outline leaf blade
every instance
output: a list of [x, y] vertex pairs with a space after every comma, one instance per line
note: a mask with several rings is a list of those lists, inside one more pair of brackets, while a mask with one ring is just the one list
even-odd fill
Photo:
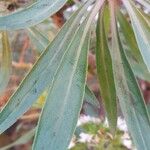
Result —
[[3, 30], [10, 30], [26, 28], [26, 27], [33, 26], [39, 23], [47, 18], [53, 14], [57, 11], [65, 4], [67, 0], [54, 0], [56, 1], [51, 0], [47, 1], [47, 0], [38, 0], [30, 6], [25, 9], [21, 10], [5, 16], [0, 16], [0, 29]]
[[[122, 34], [124, 38], [123, 40], [125, 41], [125, 45], [128, 45], [128, 47], [126, 51], [125, 51], [129, 61], [130, 61], [131, 65], [135, 75], [140, 78], [145, 80], [150, 81], [150, 72], [149, 72], [147, 67], [144, 62], [139, 49], [135, 38], [133, 30], [130, 24], [123, 15], [120, 11], [117, 11], [117, 18], [119, 22], [121, 31], [122, 31]], [[121, 41], [122, 43], [123, 46], [123, 41]]]
[[[86, 106], [82, 109], [84, 109], [84, 113], [91, 116], [95, 117], [99, 117], [99, 111], [98, 113], [99, 108], [99, 104], [97, 99], [94, 94], [88, 87], [87, 84], [85, 88], [84, 102]], [[35, 40], [39, 42], [39, 44], [38, 42], [39, 47], [44, 47], [40, 50], [43, 51], [44, 48], [47, 47], [47, 46], [50, 41], [49, 40], [44, 33], [43, 33], [39, 30], [37, 30], [37, 29], [33, 27], [27, 30], [31, 33], [29, 34], [32, 34], [34, 36]], [[49, 42], [47, 42], [48, 40]], [[87, 106], [86, 104], [87, 102]]]
[[[110, 128], [111, 128], [112, 133], [114, 133], [116, 128], [117, 122], [117, 110], [116, 93], [114, 80], [112, 66], [112, 61], [109, 48], [108, 45], [105, 31], [104, 14], [104, 10], [99, 14], [99, 18], [97, 26], [97, 42], [96, 54], [96, 58], [97, 72], [100, 85], [100, 91], [103, 101], [106, 111]], [[105, 10], [105, 5], [104, 8]], [[106, 26], [108, 26], [107, 24]]]
[[149, 59], [150, 53], [149, 49], [150, 45], [149, 40], [150, 42], [150, 27], [147, 23], [143, 17], [139, 12], [137, 8], [134, 6], [133, 5], [130, 0], [129, 1], [123, 0], [123, 2], [130, 16], [132, 25], [134, 30], [134, 32], [139, 48], [144, 61], [147, 66], [147, 67], [150, 72], [150, 61]]
[[[104, 1], [96, 1], [95, 5], [94, 5], [93, 9], [87, 18], [80, 27], [78, 31], [81, 34], [76, 34], [74, 41], [73, 40], [70, 46], [70, 49], [64, 58], [62, 64], [58, 70], [56, 77], [53, 83], [53, 86], [43, 109], [43, 112], [40, 118], [38, 129], [36, 135], [34, 142], [33, 149], [39, 150], [42, 149], [53, 149], [62, 150], [66, 150], [75, 129], [78, 117], [81, 107], [83, 100], [84, 93], [85, 87], [86, 76], [87, 62], [87, 49], [88, 43], [86, 42], [87, 38], [87, 34], [93, 19], [96, 15], [99, 10], [103, 5]], [[47, 141], [41, 142], [42, 139], [49, 138], [47, 137], [51, 137], [51, 140]], [[59, 108], [60, 105], [60, 112], [56, 113], [55, 109]], [[45, 118], [49, 117], [48, 123], [45, 122]], [[62, 101], [58, 101], [56, 100], [62, 97]], [[72, 59], [70, 64], [67, 59]], [[69, 99], [74, 99], [76, 96], [76, 100], [73, 101]], [[67, 73], [66, 69], [69, 69]], [[66, 122], [70, 122], [67, 125]], [[80, 50], [83, 48], [85, 50]], [[51, 101], [47, 101], [51, 99]], [[72, 109], [66, 109], [71, 108]]]
[[10, 77], [11, 69], [11, 59], [12, 61], [11, 56], [11, 50], [10, 48], [9, 41], [8, 37], [7, 32], [2, 32], [2, 46], [3, 44], [2, 57], [0, 71], [0, 94], [3, 92], [7, 85]]
[[0, 133], [4, 132], [7, 128], [13, 124], [19, 117], [29, 109], [34, 102], [47, 86], [51, 84], [55, 74], [63, 58], [69, 44], [72, 40], [72, 36], [77, 29], [78, 25], [79, 25], [79, 21], [83, 15], [86, 11], [86, 8], [89, 6], [90, 2], [87, 2], [82, 8], [81, 12], [79, 13], [80, 9], [74, 14], [62, 29], [57, 36], [52, 42], [49, 46], [42, 54], [39, 59], [33, 67], [32, 70], [22, 82], [17, 90], [12, 96], [9, 101], [0, 113]]
[[[81, 54], [81, 49], [78, 49], [78, 47], [77, 42], [78, 43], [84, 28], [79, 28], [80, 34], [78, 31], [74, 40], [70, 46], [70, 49], [64, 58], [64, 60], [60, 68], [57, 73], [55, 80], [51, 89], [43, 110], [39, 124], [34, 143], [33, 150], [36, 149], [36, 150], [45, 149], [58, 149], [56, 150], [62, 149], [60, 150], [66, 149], [69, 143], [75, 128], [83, 100], [84, 91], [85, 85], [85, 79], [87, 67], [87, 49], [88, 44], [87, 43], [87, 38], [84, 47], [82, 47], [82, 52]], [[51, 136], [51, 140], [46, 140], [48, 141], [41, 142], [41, 139], [46, 138]], [[45, 120], [48, 116], [49, 120], [45, 123]], [[55, 113], [57, 108], [59, 108], [59, 112]], [[76, 73], [77, 69], [79, 71]], [[82, 55], [82, 60], [81, 58]], [[61, 96], [61, 101], [60, 99]]]
[[129, 64], [121, 44], [118, 32], [116, 19], [115, 16], [115, 9], [116, 11], [115, 4], [111, 1], [110, 0], [111, 15], [112, 19], [111, 23], [112, 33], [112, 51], [113, 65], [115, 81], [117, 94], [121, 108], [127, 124], [135, 145], [136, 145], [137, 149], [143, 149], [148, 150], [150, 146], [148, 139], [150, 136], [148, 131], [150, 131], [150, 122], [148, 112], [144, 101], [137, 82], [135, 77], [132, 71], [130, 64]]

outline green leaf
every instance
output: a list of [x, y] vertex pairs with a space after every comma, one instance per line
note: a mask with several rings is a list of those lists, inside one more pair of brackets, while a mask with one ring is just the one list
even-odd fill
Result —
[[[82, 109], [83, 107], [83, 113], [86, 115], [88, 115], [92, 117], [99, 117], [100, 104], [99, 103], [93, 92], [87, 87], [89, 86], [86, 86], [85, 89], [84, 99], [84, 103]], [[46, 98], [48, 94], [47, 91], [48, 93], [48, 89], [46, 90], [42, 93], [38, 99], [38, 100], [34, 105], [33, 103], [33, 107], [38, 108], [42, 108], [45, 102]]]
[[104, 19], [105, 15], [103, 11], [101, 11], [99, 15], [99, 19], [97, 23], [97, 42], [96, 53], [96, 57], [97, 71], [98, 77], [100, 84], [100, 92], [103, 100], [107, 115], [108, 119], [109, 125], [113, 133], [115, 132], [117, 121], [117, 110], [116, 93], [114, 80], [112, 66], [112, 62], [110, 53], [106, 36], [105, 29], [105, 24]]
[[[74, 39], [70, 44], [68, 48], [69, 48], [65, 55], [61, 65], [59, 67], [48, 96], [39, 121], [38, 128], [34, 142], [33, 146], [33, 150], [50, 149], [64, 150], [67, 149], [69, 143], [76, 127], [77, 122], [81, 107], [82, 106], [85, 87], [86, 78], [87, 62], [87, 53], [89, 38], [87, 35], [88, 31], [93, 19], [94, 18], [104, 2], [105, 1], [97, 1], [94, 6], [89, 16], [83, 23], [75, 34]], [[50, 136], [50, 140], [42, 140], [45, 139], [49, 139]], [[59, 111], [57, 111], [58, 109], [59, 107]]]
[[11, 52], [10, 48], [9, 41], [8, 37], [7, 32], [2, 32], [2, 44], [3, 48], [2, 52], [0, 72], [0, 95], [3, 92], [7, 85], [10, 77], [11, 69]]
[[150, 27], [141, 14], [138, 10], [133, 4], [130, 0], [129, 1], [125, 0], [123, 0], [123, 2], [128, 12], [131, 19], [132, 27], [133, 25], [134, 32], [139, 48], [144, 61], [147, 66], [147, 67], [150, 72], [150, 58], [149, 60], [150, 52], [150, 41], [149, 43], [150, 39]]
[[131, 54], [138, 63], [144, 62], [143, 61], [143, 60], [137, 44], [134, 34], [133, 30], [129, 22], [127, 21], [125, 16], [119, 11], [117, 13], [117, 18], [119, 22], [120, 28], [125, 39], [126, 43], [130, 48], [130, 52]]
[[146, 66], [144, 65], [146, 64], [140, 64], [136, 63], [132, 62], [134, 63], [131, 62], [132, 68], [135, 75], [137, 77], [143, 80], [150, 82], [150, 75], [149, 71], [148, 71]]
[[102, 22], [105, 22], [105, 34], [108, 35], [110, 31], [110, 16], [109, 7], [106, 3], [105, 8], [103, 11], [105, 12], [103, 12], [104, 16], [103, 19], [104, 21]]
[[86, 10], [87, 8], [90, 4], [89, 0], [84, 6], [80, 9], [70, 18], [62, 29], [53, 41], [48, 47], [42, 54], [39, 59], [33, 67], [32, 69], [26, 77], [22, 82], [17, 90], [12, 96], [9, 101], [3, 109], [0, 114], [0, 133], [2, 133], [14, 123], [15, 123], [17, 119], [27, 111], [37, 99], [44, 90], [49, 86], [51, 86], [53, 80], [57, 70], [62, 61], [63, 58], [68, 49], [67, 49], [69, 45], [73, 39], [73, 36], [77, 29], [80, 23], [80, 20], [85, 13], [86, 15]]
[[33, 26], [41, 22], [47, 18], [52, 15], [56, 12], [65, 4], [67, 0], [38, 0], [30, 6], [26, 8], [19, 11], [14, 12], [14, 13], [3, 16], [0, 16], [0, 29], [3, 30], [21, 29], [24, 28], [31, 26]]
[[[130, 62], [135, 75], [140, 78], [145, 80], [150, 81], [150, 73], [147, 68], [147, 67], [144, 62], [139, 49], [135, 38], [133, 30], [130, 24], [119, 10], [117, 13], [117, 18], [119, 22], [120, 26], [120, 28], [124, 37], [125, 43], [129, 48], [125, 51]], [[122, 43], [123, 45], [123, 42]]]
[[111, 24], [112, 38], [112, 47], [111, 51], [113, 63], [113, 68], [115, 80], [117, 95], [118, 96], [120, 105], [124, 116], [130, 133], [137, 148], [137, 149], [142, 150], [140, 149], [148, 150], [150, 146], [149, 137], [150, 139], [150, 133], [149, 135], [150, 127], [150, 122], [147, 109], [142, 95], [135, 77], [133, 73], [130, 65], [127, 59], [120, 41], [120, 39], [118, 35], [117, 25], [115, 16], [115, 12], [116, 8], [115, 9], [113, 1], [110, 1], [111, 10], [112, 26]]
[[[85, 107], [82, 109], [84, 109], [84, 113], [87, 115], [89, 115], [95, 117], [99, 117], [99, 111], [98, 113], [99, 108], [99, 104], [98, 101], [93, 93], [88, 87], [87, 85], [85, 88], [85, 93], [84, 97]], [[42, 47], [40, 48], [43, 48], [39, 50], [43, 51], [44, 48], [47, 47], [47, 46], [49, 43], [50, 42], [44, 33], [42, 33], [38, 28], [38, 30], [34, 27], [31, 28], [27, 30], [31, 33], [29, 34], [32, 34], [32, 39], [33, 37], [38, 45], [38, 48]]]
[[[85, 26], [86, 25], [82, 25], [79, 29], [69, 47], [69, 51], [67, 52], [59, 69], [57, 73], [53, 84], [51, 90], [50, 88], [49, 94], [41, 115], [36, 136], [34, 143], [33, 150], [49, 149], [53, 149], [62, 150], [66, 149], [69, 144], [71, 138], [75, 129], [78, 118], [80, 111], [82, 105], [85, 87], [86, 76], [87, 64], [87, 52], [89, 43], [89, 39], [87, 35], [84, 44], [80, 43]], [[44, 140], [44, 141], [41, 139], [47, 139], [50, 137], [52, 138], [49, 140]], [[59, 111], [57, 111], [58, 109], [59, 107]]]

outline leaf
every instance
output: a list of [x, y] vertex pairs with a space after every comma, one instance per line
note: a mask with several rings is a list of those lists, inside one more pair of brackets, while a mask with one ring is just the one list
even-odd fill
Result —
[[150, 72], [150, 58], [149, 60], [150, 52], [150, 41], [149, 43], [150, 39], [150, 27], [145, 20], [136, 7], [134, 6], [133, 5], [130, 0], [129, 1], [123, 0], [123, 2], [130, 16], [132, 24], [134, 31], [135, 36], [140, 50], [142, 56], [144, 61], [147, 66], [147, 67]]
[[[139, 49], [134, 35], [133, 29], [132, 29], [130, 24], [129, 23], [120, 11], [118, 11], [117, 14], [117, 18], [119, 22], [120, 26], [120, 28], [124, 37], [125, 43], [128, 47], [129, 47], [127, 51], [125, 51], [127, 55], [128, 59], [130, 62], [135, 75], [140, 78], [145, 80], [150, 81], [150, 73], [147, 68], [147, 67], [144, 62]], [[123, 45], [123, 42], [122, 43]]]
[[[99, 109], [99, 104], [97, 99], [93, 93], [88, 87], [88, 86], [85, 87], [85, 91], [84, 100], [85, 106], [83, 106], [84, 112], [87, 115], [95, 117], [99, 117], [99, 112], [98, 112], [100, 108]], [[47, 47], [48, 43], [50, 42], [44, 33], [42, 33], [38, 28], [38, 30], [34, 27], [33, 27], [28, 30], [33, 37], [36, 41], [37, 45], [38, 43], [38, 48], [40, 47], [44, 47], [41, 49], [42, 52], [44, 48]], [[44, 96], [44, 101], [43, 100], [39, 101], [42, 102], [42, 105], [39, 106], [43, 106], [44, 103], [46, 98], [46, 96]], [[43, 96], [40, 97], [43, 98]]]
[[145, 64], [141, 64], [133, 63], [132, 65], [131, 63], [133, 71], [135, 75], [136, 76], [141, 79], [146, 81], [150, 82], [150, 74], [146, 67], [145, 68]]
[[33, 129], [29, 131], [22, 136], [20, 137], [14, 142], [4, 147], [0, 148], [0, 150], [7, 150], [15, 146], [25, 144], [30, 140], [32, 139], [35, 133], [35, 129]]
[[103, 21], [105, 24], [105, 31], [106, 33], [104, 34], [108, 35], [110, 31], [110, 15], [109, 8], [107, 4], [105, 4], [105, 9], [103, 10], [104, 12], [103, 13], [104, 15], [103, 20], [105, 21]]
[[149, 140], [150, 136], [149, 132], [150, 130], [150, 123], [148, 113], [143, 97], [141, 93], [135, 77], [132, 71], [130, 64], [129, 64], [125, 54], [118, 35], [117, 25], [115, 16], [115, 12], [116, 8], [115, 9], [113, 1], [110, 1], [111, 13], [112, 23], [111, 21], [112, 41], [112, 47], [111, 51], [113, 63], [113, 68], [115, 80], [117, 95], [119, 99], [120, 106], [126, 121], [129, 131], [130, 132], [133, 139], [135, 145], [136, 145], [137, 149], [142, 150], [140, 149], [148, 150], [150, 146]]
[[27, 111], [37, 99], [44, 90], [49, 86], [51, 86], [53, 80], [56, 73], [57, 69], [61, 63], [65, 53], [67, 52], [69, 44], [73, 40], [73, 36], [77, 29], [79, 24], [80, 24], [80, 20], [85, 13], [86, 15], [86, 10], [87, 8], [90, 4], [89, 0], [84, 6], [80, 9], [70, 18], [62, 29], [53, 41], [48, 47], [42, 54], [39, 59], [33, 67], [32, 69], [26, 77], [22, 82], [17, 90], [12, 96], [9, 101], [3, 109], [0, 114], [0, 133], [2, 133], [14, 123], [15, 123], [17, 119]]
[[[88, 35], [85, 41], [83, 47], [82, 44], [76, 44], [80, 42], [85, 25], [84, 27], [83, 24], [76, 34], [74, 38], [74, 39], [70, 45], [69, 50], [66, 54], [60, 67], [56, 75], [55, 80], [49, 92], [49, 94], [41, 115], [36, 136], [34, 143], [33, 150], [49, 149], [53, 149], [62, 150], [67, 149], [68, 146], [71, 138], [75, 129], [79, 114], [82, 105], [84, 93], [87, 65], [87, 53], [89, 40]], [[50, 136], [50, 140], [46, 140], [42, 141], [42, 139], [48, 139]], [[59, 107], [59, 111], [57, 111], [58, 109]]]
[[[97, 1], [94, 6], [88, 18], [83, 23], [80, 27], [77, 33], [75, 34], [74, 39], [70, 44], [69, 49], [65, 55], [61, 65], [59, 68], [54, 80], [48, 96], [39, 121], [38, 128], [34, 141], [33, 150], [50, 149], [65, 150], [68, 146], [73, 134], [76, 127], [77, 122], [81, 107], [82, 106], [85, 87], [86, 78], [87, 64], [87, 53], [89, 38], [87, 35], [88, 31], [93, 19], [94, 18], [104, 2], [105, 1]], [[44, 139], [49, 139], [50, 136], [50, 140], [41, 140]], [[59, 111], [57, 111], [58, 109], [59, 107]]]
[[3, 47], [1, 60], [0, 75], [0, 94], [3, 92], [7, 85], [10, 77], [11, 69], [11, 52], [10, 48], [9, 41], [8, 37], [7, 32], [2, 32], [2, 45]]
[[[103, 101], [106, 111], [110, 128], [113, 133], [115, 132], [117, 121], [117, 110], [116, 93], [114, 80], [112, 66], [112, 62], [110, 53], [106, 36], [105, 29], [105, 24], [104, 19], [105, 15], [103, 11], [101, 11], [99, 15], [99, 18], [97, 24], [97, 32], [96, 57], [96, 61], [98, 78], [100, 83], [100, 91]], [[105, 10], [105, 7], [104, 8]]]
[[[84, 101], [83, 108], [82, 106], [84, 114], [87, 115], [94, 117], [99, 117], [100, 104], [99, 103], [93, 92], [88, 88], [88, 86], [85, 87]], [[38, 101], [32, 106], [38, 108], [42, 108], [46, 100], [46, 98], [48, 94], [48, 89], [42, 93], [38, 99]]]
[[118, 10], [117, 14], [117, 18], [119, 22], [120, 28], [121, 30], [127, 45], [128, 45], [130, 49], [130, 53], [131, 53], [135, 60], [136, 61], [139, 63], [143, 62], [143, 60], [137, 44], [134, 34], [133, 30], [129, 22], [127, 21], [125, 16], [123, 16], [123, 14]]
[[0, 29], [3, 30], [10, 30], [26, 28], [26, 27], [33, 26], [41, 22], [47, 18], [52, 15], [56, 12], [65, 4], [67, 0], [38, 0], [30, 6], [26, 8], [19, 11], [14, 12], [14, 13], [3, 16], [0, 16]]

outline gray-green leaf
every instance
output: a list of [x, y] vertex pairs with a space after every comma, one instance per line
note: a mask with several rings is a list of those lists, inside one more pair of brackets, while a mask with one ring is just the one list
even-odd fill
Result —
[[70, 18], [62, 29], [53, 41], [48, 47], [42, 54], [39, 59], [33, 67], [29, 74], [26, 77], [22, 82], [17, 90], [12, 96], [9, 101], [0, 113], [0, 133], [4, 132], [4, 131], [14, 123], [15, 123], [18, 118], [30, 108], [35, 101], [45, 89], [46, 88], [52, 84], [52, 80], [54, 79], [54, 76], [58, 68], [61, 63], [65, 53], [66, 53], [69, 43], [71, 43], [74, 34], [77, 29], [79, 24], [80, 24], [80, 20], [83, 15], [86, 14], [86, 10], [90, 3], [88, 2], [82, 7], [80, 12], [80, 9]]
[[[82, 35], [86, 24], [82, 24], [75, 36], [73, 41], [70, 44], [68, 52], [66, 53], [61, 65], [58, 70], [53, 84], [51, 90], [50, 88], [49, 94], [41, 115], [36, 136], [34, 143], [33, 150], [49, 149], [56, 150], [54, 149], [61, 150], [65, 150], [68, 146], [75, 129], [82, 104], [83, 103], [83, 99], [85, 87], [86, 76], [87, 66], [87, 53], [89, 42], [89, 36], [87, 36], [84, 43], [81, 43]], [[51, 136], [50, 140], [41, 140], [44, 139], [49, 139]]]
[[52, 15], [56, 12], [65, 4], [67, 0], [38, 0], [30, 6], [26, 8], [16, 12], [4, 16], [0, 16], [0, 29], [3, 30], [8, 30], [25, 28], [31, 26], [35, 25], [41, 22], [47, 18]]

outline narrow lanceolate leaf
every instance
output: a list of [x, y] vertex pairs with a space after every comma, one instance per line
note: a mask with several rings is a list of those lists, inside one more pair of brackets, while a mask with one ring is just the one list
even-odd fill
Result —
[[[84, 92], [85, 88], [86, 75], [87, 65], [87, 53], [89, 42], [89, 40], [88, 35], [83, 45], [80, 45], [80, 41], [85, 27], [83, 24], [75, 35], [74, 39], [70, 45], [69, 50], [66, 54], [60, 67], [57, 72], [56, 77], [51, 89], [50, 89], [48, 97], [42, 113], [37, 132], [34, 144], [33, 150], [50, 149], [65, 150], [68, 146], [71, 138], [74, 132], [77, 122], [79, 114], [83, 101]], [[48, 139], [43, 141], [42, 139]]]
[[2, 32], [2, 53], [0, 68], [0, 95], [6, 87], [8, 83], [10, 77], [11, 69], [11, 52], [9, 42], [8, 36], [6, 32]]
[[141, 93], [135, 77], [133, 73], [130, 65], [123, 50], [118, 34], [116, 23], [115, 12], [114, 14], [115, 9], [113, 1], [110, 0], [112, 21], [111, 29], [112, 33], [112, 56], [113, 68], [115, 80], [117, 94], [122, 111], [128, 126], [129, 132], [130, 132], [133, 139], [134, 143], [139, 150], [143, 149], [145, 150], [149, 150], [150, 144], [149, 140], [150, 136], [149, 132], [150, 130], [150, 123], [148, 113]]
[[87, 3], [80, 9], [70, 18], [62, 29], [53, 41], [43, 53], [30, 72], [27, 76], [22, 82], [18, 89], [17, 90], [12, 96], [9, 101], [0, 113], [0, 133], [4, 132], [4, 131], [14, 123], [15, 123], [18, 118], [30, 108], [44, 90], [49, 86], [51, 86], [52, 81], [57, 70], [66, 52], [69, 45], [73, 39], [74, 34], [76, 31], [82, 17], [87, 12], [86, 10], [90, 3]]
[[123, 39], [128, 48], [127, 47], [127, 51], [125, 51], [130, 62], [133, 69], [134, 74], [138, 77], [145, 80], [150, 81], [150, 73], [147, 68], [147, 67], [144, 62], [141, 54], [136, 41], [133, 30], [130, 24], [119, 10], [117, 13], [117, 18], [119, 22], [122, 35], [121, 33], [122, 36], [123, 34], [124, 39]]
[[[88, 104], [87, 105], [85, 104], [84, 110], [85, 114], [95, 117], [98, 117], [99, 115], [98, 111], [99, 109], [99, 103], [98, 101], [91, 90], [90, 90], [87, 85], [85, 88], [84, 102]], [[31, 35], [31, 38], [34, 38], [35, 41], [38, 46], [39, 49], [41, 46], [41, 52], [47, 47], [50, 42], [48, 38], [47, 38], [45, 34], [38, 30], [34, 27], [30, 28], [28, 30]]]
[[146, 64], [149, 71], [150, 71], [150, 58], [149, 60], [150, 52], [150, 27], [144, 18], [138, 10], [132, 3], [130, 0], [126, 1], [128, 0], [123, 0], [124, 5], [125, 5], [128, 12], [130, 16], [132, 24], [138, 45], [140, 50], [145, 63]]
[[[85, 22], [83, 22], [78, 31], [75, 35], [73, 40], [70, 44], [69, 49], [66, 53], [63, 60], [61, 65], [59, 67], [48, 96], [39, 121], [38, 128], [35, 138], [33, 146], [33, 150], [49, 149], [56, 150], [66, 150], [76, 127], [77, 122], [81, 107], [82, 106], [85, 87], [86, 76], [87, 64], [87, 51], [89, 43], [89, 38], [87, 34], [91, 23], [93, 19], [99, 10], [102, 5], [104, 1], [97, 1], [89, 16]], [[46, 138], [47, 140], [42, 141]], [[48, 140], [49, 138], [50, 136], [50, 140]]]
[[103, 100], [107, 115], [110, 128], [111, 128], [112, 132], [114, 132], [116, 127], [117, 121], [117, 109], [116, 94], [114, 80], [112, 66], [112, 62], [110, 52], [108, 47], [107, 40], [105, 32], [105, 28], [104, 19], [103, 20], [104, 15], [103, 11], [101, 11], [98, 22], [97, 23], [97, 40], [96, 57], [97, 71], [98, 77], [100, 84], [100, 89], [101, 95]]
[[24, 28], [35, 25], [39, 23], [55, 13], [56, 12], [65, 4], [67, 0], [38, 0], [30, 6], [26, 8], [16, 12], [4, 16], [0, 16], [0, 29], [2, 30], [15, 29], [19, 29]]
[[137, 44], [134, 34], [133, 30], [130, 24], [127, 20], [125, 16], [119, 11], [117, 13], [117, 19], [118, 19], [121, 31], [125, 39], [126, 43], [130, 48], [130, 52], [133, 57], [134, 57], [135, 61], [137, 61], [139, 63], [143, 62], [142, 61], [142, 57]]

